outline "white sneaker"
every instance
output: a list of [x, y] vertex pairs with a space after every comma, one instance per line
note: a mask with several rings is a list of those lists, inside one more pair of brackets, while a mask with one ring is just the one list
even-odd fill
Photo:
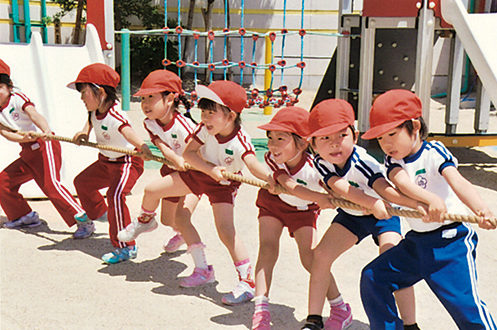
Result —
[[137, 217], [124, 229], [118, 232], [117, 238], [123, 242], [129, 242], [135, 240], [141, 233], [155, 230], [159, 225], [153, 216], [150, 221], [146, 223], [139, 222]]

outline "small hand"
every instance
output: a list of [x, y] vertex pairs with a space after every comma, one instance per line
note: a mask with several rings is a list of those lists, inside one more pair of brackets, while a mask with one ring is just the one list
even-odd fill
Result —
[[87, 142], [89, 138], [88, 136], [89, 135], [84, 132], [77, 132], [73, 138], [73, 142], [74, 142], [80, 146], [83, 141], [86, 142]]
[[143, 143], [140, 147], [140, 149], [141, 157], [146, 160], [150, 160], [153, 158], [153, 154], [150, 149], [146, 143]]
[[440, 198], [436, 196], [435, 196], [429, 205], [428, 210], [428, 218], [425, 216], [423, 219], [424, 222], [444, 222], [445, 220], [445, 214], [447, 213], [447, 209], [444, 201]]
[[268, 188], [269, 193], [276, 195], [278, 194], [277, 189], [276, 191], [276, 186], [278, 185], [275, 181], [273, 177], [272, 173], [267, 176], [266, 181], [269, 186], [269, 190]]
[[223, 175], [222, 173], [226, 170], [225, 167], [220, 166], [217, 166], [213, 167], [210, 174], [209, 174], [212, 178], [218, 182], [226, 180]]
[[178, 158], [180, 159], [172, 160], [174, 169], [179, 170], [177, 171], [182, 171], [182, 172], [186, 171], [185, 164], [186, 164], [184, 159], [182, 158]]
[[380, 199], [378, 199], [373, 205], [372, 210], [371, 210], [376, 219], [388, 219], [391, 217], [387, 210], [388, 207], [390, 207], [386, 202]]
[[[476, 215], [480, 217], [478, 224], [480, 228], [489, 230], [496, 229], [495, 218], [493, 214], [489, 209], [485, 207], [484, 209], [479, 211]], [[489, 219], [493, 219], [495, 223], [490, 222]]]

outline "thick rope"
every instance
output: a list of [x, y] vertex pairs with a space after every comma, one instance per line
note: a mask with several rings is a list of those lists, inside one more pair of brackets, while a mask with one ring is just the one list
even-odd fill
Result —
[[[45, 137], [50, 140], [55, 140], [99, 149], [112, 151], [133, 156], [140, 156], [143, 154], [137, 151], [109, 146], [87, 141], [82, 141], [78, 144], [70, 138], [54, 135], [46, 135], [39, 133], [32, 133], [17, 131], [18, 134], [24, 135], [28, 135], [39, 138]], [[243, 177], [243, 176], [225, 171], [221, 172], [226, 179], [227, 179], [247, 184], [264, 189], [268, 189], [270, 188], [269, 184], [261, 181]], [[452, 214], [446, 213], [444, 219], [447, 220], [457, 222], [479, 223], [480, 217], [473, 215], [468, 215]], [[392, 216], [396, 216], [414, 218], [422, 218], [422, 214], [418, 211], [414, 210], [399, 209], [393, 208], [387, 208], [388, 213]], [[349, 201], [341, 199], [330, 198], [330, 203], [335, 207], [361, 211], [361, 210], [365, 209], [359, 205]], [[172, 162], [163, 157], [153, 155], [151, 159], [171, 167], [174, 166]], [[275, 192], [278, 193], [290, 194], [283, 186], [275, 186]], [[497, 218], [489, 218], [489, 222], [495, 226], [497, 223]], [[188, 170], [196, 170], [196, 169], [185, 162], [185, 168]]]

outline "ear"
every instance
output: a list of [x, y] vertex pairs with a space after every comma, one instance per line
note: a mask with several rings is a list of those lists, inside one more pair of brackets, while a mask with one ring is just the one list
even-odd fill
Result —
[[103, 87], [99, 87], [99, 90], [100, 96], [104, 96], [105, 99], [107, 95], [104, 88]]
[[414, 135], [418, 133], [420, 131], [421, 127], [421, 122], [417, 119], [411, 119], [411, 120], [413, 124], [413, 131]]
[[354, 136], [355, 136], [354, 140], [354, 144], [357, 144], [360, 133], [359, 131], [355, 130], [354, 131]]

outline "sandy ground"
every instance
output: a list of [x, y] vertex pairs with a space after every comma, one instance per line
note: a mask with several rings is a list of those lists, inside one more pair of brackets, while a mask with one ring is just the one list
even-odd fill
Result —
[[[172, 236], [172, 229], [163, 226], [138, 238], [139, 253], [136, 259], [115, 265], [104, 265], [99, 258], [112, 249], [108, 236], [108, 223], [97, 221], [97, 231], [90, 239], [74, 240], [71, 236], [75, 229], [67, 227], [48, 201], [29, 201], [45, 223], [38, 228], [21, 230], [0, 229], [0, 265], [1, 329], [214, 329], [250, 329], [253, 303], [228, 308], [221, 303], [223, 293], [230, 291], [237, 282], [237, 276], [228, 253], [216, 235], [211, 209], [207, 199], [203, 198], [193, 216], [193, 220], [207, 246], [206, 255], [216, 272], [216, 282], [198, 288], [186, 289], [179, 287], [180, 278], [189, 275], [193, 269], [193, 261], [184, 248], [173, 254], [166, 254], [162, 248], [163, 243]], [[270, 309], [275, 330], [300, 329], [307, 314], [307, 297], [308, 275], [299, 262], [296, 245], [285, 230], [281, 238], [280, 256], [276, 266], [270, 296]], [[343, 255], [332, 268], [344, 298], [352, 306], [354, 321], [351, 330], [369, 329], [367, 318], [363, 310], [359, 294], [359, 279], [361, 268], [377, 255], [377, 249], [371, 239], [367, 239]], [[493, 148], [461, 148], [452, 150], [460, 161], [462, 174], [476, 185], [480, 194], [497, 215], [496, 168], [497, 159]], [[496, 232], [477, 229], [480, 239], [477, 258], [479, 277], [480, 295], [492, 312], [497, 313], [497, 283], [494, 279], [497, 245]], [[236, 225], [255, 265], [258, 247], [257, 209], [254, 204], [258, 188], [242, 184], [235, 206]], [[415, 285], [418, 323], [422, 329], [441, 330], [456, 329], [454, 322], [424, 283]], [[127, 199], [132, 216], [138, 215], [144, 185], [159, 177], [157, 169], [147, 169]], [[270, 119], [251, 109], [243, 117], [245, 127], [253, 137], [263, 137], [264, 133], [255, 128]], [[335, 210], [325, 210], [318, 221], [318, 236], [322, 235], [335, 214]], [[431, 123], [439, 123], [438, 132], [443, 130], [443, 105], [433, 102]], [[470, 129], [472, 125], [472, 110], [462, 110], [461, 115], [461, 130]], [[129, 113], [136, 127], [143, 117], [134, 103], [134, 110]], [[491, 131], [496, 132], [497, 119], [492, 114]], [[307, 106], [313, 98], [309, 97], [300, 103]], [[324, 315], [330, 313], [326, 307]]]

